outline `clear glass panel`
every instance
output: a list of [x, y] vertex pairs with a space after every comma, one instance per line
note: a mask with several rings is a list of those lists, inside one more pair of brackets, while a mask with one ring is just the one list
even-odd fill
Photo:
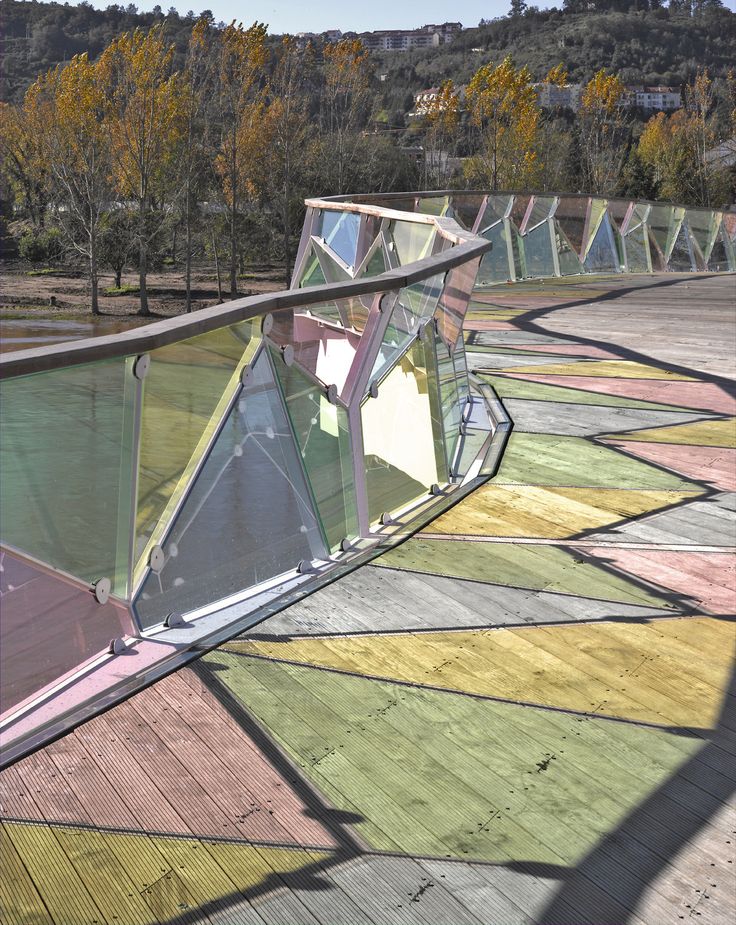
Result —
[[560, 272], [562, 276], [574, 275], [583, 273], [584, 269], [575, 250], [572, 246], [556, 221], [554, 223], [555, 245], [557, 249]]
[[480, 233], [485, 235], [485, 231], [492, 226], [503, 220], [509, 207], [509, 203], [513, 201], [514, 196], [489, 195], [479, 225]]
[[588, 272], [618, 272], [620, 268], [619, 261], [608, 216], [604, 215], [600, 223], [595, 237], [588, 249], [585, 261], [585, 267]]
[[460, 427], [462, 410], [465, 398], [460, 389], [456, 373], [453, 354], [438, 335], [435, 338], [435, 346], [441, 407], [441, 413], [447, 458], [448, 470], [452, 465], [460, 434]]
[[606, 200], [598, 198], [591, 198], [588, 219], [586, 226], [584, 248], [580, 255], [587, 257], [588, 252], [592, 246], [606, 211]]
[[416, 341], [381, 384], [377, 398], [367, 398], [361, 408], [361, 414], [370, 522], [377, 522], [383, 512], [395, 511], [424, 496], [433, 483], [445, 483], [444, 443], [434, 415], [430, 391], [437, 388], [433, 362], [422, 342]]
[[314, 252], [310, 247], [311, 253], [310, 257], [307, 261], [305, 268], [299, 287], [308, 287], [312, 286], [323, 285], [327, 282], [320, 263]]
[[710, 210], [702, 209], [688, 209], [686, 216], [686, 220], [695, 245], [705, 265], [718, 232], [721, 213]]
[[323, 275], [328, 283], [341, 282], [352, 278], [350, 271], [340, 264], [335, 257], [318, 240], [313, 245], [318, 257], [321, 267]]
[[478, 286], [508, 281], [510, 277], [509, 267], [508, 240], [508, 234], [505, 223], [501, 222], [484, 232], [482, 236], [493, 243], [492, 250], [484, 255], [480, 264], [477, 281]]
[[510, 217], [517, 229], [520, 230], [531, 198], [529, 195], [517, 195], [513, 196], [513, 203], [511, 208]]
[[526, 261], [526, 267], [527, 275], [533, 277], [550, 277], [555, 275], [555, 270], [553, 257], [549, 223], [546, 222], [522, 237]]
[[339, 211], [325, 210], [318, 220], [316, 236], [321, 237], [329, 248], [348, 266], [353, 267], [356, 261], [357, 244], [360, 225], [360, 214], [347, 211]]
[[[360, 342], [360, 331], [365, 325], [370, 306], [363, 303], [363, 299], [357, 297], [352, 299], [321, 303], [298, 310], [284, 310], [273, 313], [273, 327], [269, 334], [270, 339], [282, 347], [292, 346], [297, 363], [326, 385], [335, 384], [342, 391]], [[361, 326], [358, 330], [347, 329], [345, 325], [353, 322]], [[362, 297], [367, 301], [371, 296]]]
[[563, 196], [560, 200], [554, 217], [572, 248], [578, 255], [582, 254], [583, 248], [585, 228], [589, 202], [588, 198], [580, 197], [567, 197]]
[[460, 226], [467, 230], [472, 230], [475, 224], [478, 213], [484, 201], [485, 197], [481, 194], [473, 194], [455, 193], [451, 198], [451, 206], [454, 218]]
[[130, 552], [132, 517], [133, 424], [136, 385], [130, 360], [114, 359], [4, 380], [0, 385], [0, 503], [2, 510], [0, 533], [2, 542], [90, 583], [107, 576], [117, 594], [126, 596]]
[[391, 223], [390, 234], [394, 244], [394, 251], [401, 266], [417, 261], [431, 254], [431, 249], [435, 233], [434, 225], [424, 223], [405, 221], [396, 221]]
[[666, 254], [668, 261], [676, 242], [679, 238], [685, 213], [685, 209], [681, 207], [673, 207], [672, 212], [672, 220], [669, 228]]
[[448, 346], [454, 346], [462, 329], [464, 319], [475, 282], [479, 263], [478, 259], [468, 262], [450, 271], [447, 275], [442, 293], [439, 300], [436, 317], [439, 334]]
[[357, 274], [360, 278], [367, 277], [371, 277], [380, 275], [388, 269], [384, 253], [382, 237], [381, 237], [369, 257], [363, 270]]
[[508, 225], [515, 276], [517, 280], [527, 276], [527, 271], [523, 246], [521, 236], [510, 222]]
[[260, 319], [253, 319], [213, 331], [152, 351], [149, 372], [145, 379], [142, 415], [136, 536], [137, 576], [141, 575], [147, 559], [146, 550], [153, 543], [158, 543], [225, 413], [237, 389], [241, 369], [252, 359], [260, 338]]
[[114, 638], [133, 635], [136, 631], [128, 608], [112, 599], [103, 605], [98, 603], [88, 587], [5, 550], [0, 550], [0, 709], [2, 714], [79, 668], [86, 662], [107, 651], [110, 641]]
[[643, 273], [649, 271], [648, 256], [648, 249], [646, 231], [644, 224], [639, 224], [627, 233], [623, 238], [625, 249], [627, 271], [631, 273]]
[[[650, 237], [655, 242], [659, 265], [655, 269], [665, 269], [668, 241], [673, 221], [673, 207], [666, 205], [656, 205], [652, 204], [648, 222]], [[654, 264], [654, 251], [652, 257]]]
[[325, 554], [318, 521], [267, 353], [263, 350], [256, 361], [247, 387], [243, 387], [163, 544], [166, 561], [160, 574], [149, 572], [135, 604], [140, 619], [146, 628], [161, 623], [170, 612], [188, 613], [295, 569], [301, 560], [310, 560]]
[[678, 236], [673, 245], [668, 262], [668, 268], [672, 271], [688, 272], [692, 270], [696, 269], [691, 258], [691, 250], [689, 244], [687, 229], [685, 224], [681, 223]]
[[523, 230], [525, 233], [533, 229], [548, 218], [555, 202], [555, 197], [548, 197], [534, 196], [531, 208], [525, 222], [525, 226]]
[[354, 485], [354, 476], [349, 428], [346, 410], [329, 402], [324, 391], [307, 378], [295, 366], [287, 367], [279, 357], [273, 357], [274, 367], [286, 404], [287, 411], [297, 442], [320, 518], [328, 547], [334, 551], [344, 538], [357, 535], [358, 531]]
[[428, 319], [434, 312], [443, 289], [446, 274], [442, 273], [427, 278], [404, 288], [399, 291], [399, 304], [408, 312], [412, 314], [421, 321]]
[[729, 265], [727, 246], [725, 239], [725, 234], [721, 231], [712, 246], [708, 261], [707, 268], [710, 270], [718, 270], [723, 271], [734, 268], [733, 264]]
[[607, 210], [615, 232], [619, 231], [622, 227], [626, 218], [629, 213], [629, 209], [631, 204], [629, 200], [616, 199], [608, 200], [608, 205]]

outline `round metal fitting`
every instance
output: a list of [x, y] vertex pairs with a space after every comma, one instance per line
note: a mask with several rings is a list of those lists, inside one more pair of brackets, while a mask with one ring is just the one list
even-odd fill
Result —
[[385, 512], [381, 516], [380, 521], [382, 525], [388, 525], [392, 523], [393, 519], [389, 513]]
[[433, 483], [430, 489], [430, 494], [434, 496], [438, 496], [442, 494], [442, 491], [440, 487], [437, 483]]
[[165, 555], [161, 546], [156, 545], [152, 547], [149, 557], [149, 565], [152, 571], [157, 574], [161, 572], [165, 564]]
[[377, 398], [379, 393], [379, 386], [377, 381], [373, 380], [370, 384], [369, 389], [369, 394], [371, 398]]
[[297, 566], [297, 570], [298, 574], [311, 574], [315, 571], [312, 565], [311, 561], [303, 559], [299, 562]]
[[249, 363], [242, 368], [240, 376], [242, 386], [248, 386], [252, 378], [253, 370], [252, 366]]
[[282, 356], [284, 361], [287, 366], [291, 366], [293, 363], [295, 358], [294, 347], [290, 344], [282, 347]]
[[111, 592], [111, 582], [109, 578], [103, 577], [93, 584], [93, 590], [94, 596], [98, 603], [103, 604], [107, 603]]
[[344, 538], [340, 544], [340, 550], [344, 552], [348, 551], [352, 548], [352, 544], [348, 538]]
[[149, 370], [151, 361], [150, 354], [142, 354], [137, 357], [133, 366], [133, 373], [136, 379], [143, 380], [146, 376]]
[[171, 628], [180, 627], [186, 625], [186, 622], [181, 614], [177, 612], [173, 612], [168, 614], [164, 622], [165, 628]]
[[109, 653], [113, 655], [121, 655], [127, 650], [127, 646], [123, 639], [118, 636], [110, 641], [109, 646]]
[[379, 310], [382, 312], [386, 311], [390, 306], [390, 296], [388, 293], [384, 293], [379, 300]]
[[261, 326], [261, 330], [264, 335], [269, 335], [272, 329], [274, 321], [272, 313], [267, 313], [263, 318]]
[[338, 388], [336, 384], [332, 384], [327, 387], [326, 392], [326, 396], [328, 400], [331, 404], [336, 404], [338, 396]]

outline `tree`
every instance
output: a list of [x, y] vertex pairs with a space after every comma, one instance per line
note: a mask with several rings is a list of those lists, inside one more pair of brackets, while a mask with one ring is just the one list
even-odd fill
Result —
[[511, 0], [509, 12], [509, 17], [515, 17], [522, 16], [527, 9], [527, 5], [525, 0]]
[[540, 167], [537, 146], [541, 110], [529, 70], [525, 67], [516, 70], [511, 56], [507, 56], [496, 68], [491, 62], [479, 68], [468, 86], [466, 97], [471, 121], [479, 136], [479, 151], [466, 161], [465, 176], [471, 183], [496, 189], [534, 186]]
[[444, 189], [447, 185], [449, 175], [448, 160], [457, 143], [460, 117], [460, 99], [451, 80], [447, 80], [442, 84], [437, 93], [430, 101], [425, 111], [426, 126], [424, 151], [425, 165], [424, 188]]
[[625, 85], [617, 76], [608, 74], [604, 68], [596, 73], [583, 90], [578, 118], [583, 159], [584, 187], [589, 192], [604, 195], [612, 193], [618, 184], [625, 156], [625, 142], [628, 135], [627, 119], [623, 105], [626, 93]]
[[37, 83], [38, 91], [48, 96], [48, 120], [43, 137], [47, 152], [56, 219], [70, 248], [87, 260], [90, 285], [92, 314], [99, 314], [98, 289], [100, 237], [103, 217], [110, 195], [109, 179], [111, 171], [109, 138], [104, 120], [106, 101], [105, 87], [97, 65], [91, 63], [85, 53], [74, 57], [66, 67], [51, 72]]
[[[184, 130], [183, 95], [180, 76], [172, 72], [173, 47], [166, 44], [163, 27], [157, 24], [146, 34], [139, 30], [121, 35], [104, 50], [99, 63], [107, 100], [106, 116], [114, 182], [120, 195], [134, 201], [138, 215], [137, 239], [140, 294], [140, 314], [149, 315], [147, 280], [150, 243], [159, 230], [164, 201], [172, 189], [177, 149]], [[156, 206], [159, 214], [154, 218]]]
[[49, 196], [49, 166], [44, 145], [45, 126], [48, 120], [48, 98], [42, 91], [41, 85], [33, 84], [26, 93], [22, 105], [18, 107], [0, 102], [0, 161], [4, 173], [8, 176], [15, 200], [25, 208], [34, 226], [39, 230], [44, 227]]
[[230, 255], [230, 298], [237, 298], [237, 280], [239, 247], [238, 234], [238, 216], [252, 171], [259, 166], [257, 162], [260, 151], [259, 124], [263, 115], [263, 86], [268, 53], [265, 42], [267, 33], [265, 25], [256, 22], [247, 30], [233, 22], [222, 31], [218, 67], [218, 114], [221, 130], [219, 151], [214, 164], [221, 183], [229, 219]]

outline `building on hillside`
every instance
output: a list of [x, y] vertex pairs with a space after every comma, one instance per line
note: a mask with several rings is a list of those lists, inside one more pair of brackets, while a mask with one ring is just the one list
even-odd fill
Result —
[[727, 139], [705, 153], [705, 162], [716, 168], [730, 168], [736, 166], [736, 136]]
[[[413, 111], [408, 114], [410, 118], [420, 118], [427, 115], [435, 102], [440, 91], [440, 87], [433, 87], [428, 89], [422, 90], [415, 94], [415, 103]], [[461, 103], [465, 101], [465, 94], [466, 88], [463, 86], [455, 87], [455, 92], [458, 96]]]
[[541, 108], [549, 109], [565, 108], [575, 111], [579, 110], [582, 91], [582, 84], [568, 84], [561, 86], [547, 82], [534, 83]]
[[640, 86], [627, 87], [626, 106], [641, 109], [648, 112], [670, 112], [682, 108], [682, 95], [679, 89], [667, 86], [644, 87]]
[[404, 51], [416, 48], [438, 47], [443, 44], [449, 43], [463, 29], [460, 22], [452, 23], [438, 24], [429, 24], [413, 30], [382, 30], [362, 33], [358, 36], [366, 48], [371, 51]]
[[318, 42], [327, 43], [338, 43], [343, 37], [343, 33], [338, 29], [333, 29], [318, 34], [311, 32], [302, 32], [298, 33], [294, 36], [298, 49], [304, 49], [310, 43], [314, 44]]

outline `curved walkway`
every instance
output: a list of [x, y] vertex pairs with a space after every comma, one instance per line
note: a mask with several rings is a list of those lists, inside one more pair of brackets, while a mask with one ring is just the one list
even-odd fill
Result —
[[734, 778], [735, 508], [734, 277], [667, 276], [524, 283], [477, 293], [467, 322], [469, 364], [498, 391], [516, 425], [498, 475], [410, 540], [1, 773], [3, 920], [9, 923], [168, 923], [510, 925], [662, 925], [692, 920], [719, 925], [734, 916]]

